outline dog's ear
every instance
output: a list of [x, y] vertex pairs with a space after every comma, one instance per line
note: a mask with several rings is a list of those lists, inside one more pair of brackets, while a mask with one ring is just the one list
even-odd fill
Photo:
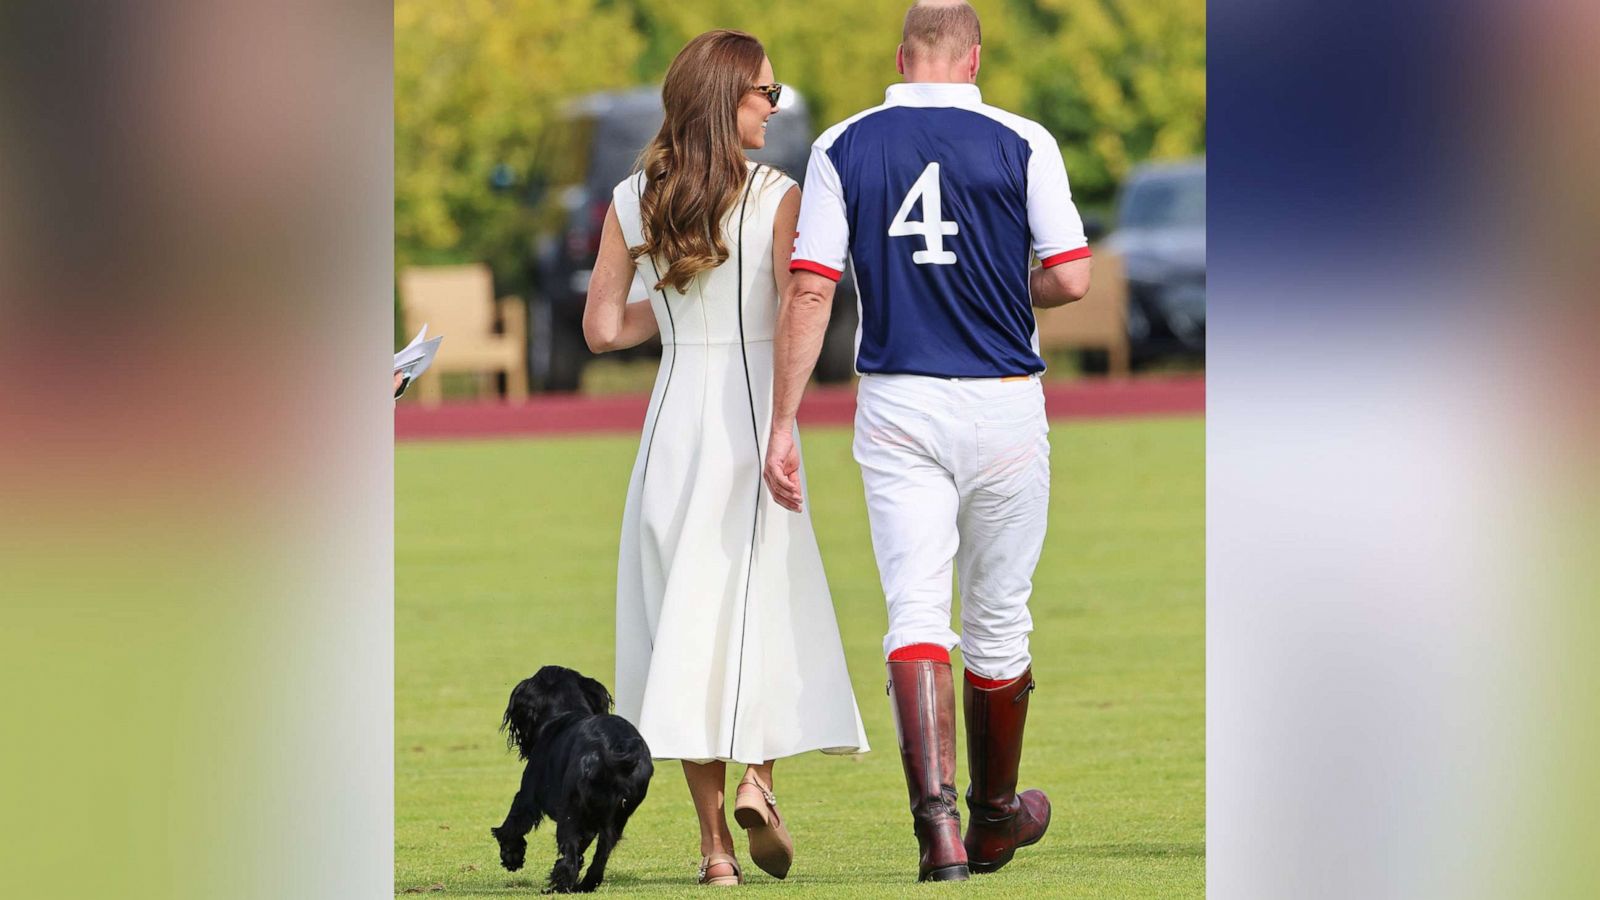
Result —
[[609, 713], [613, 704], [613, 699], [606, 687], [595, 679], [583, 676], [578, 683], [587, 704], [595, 715], [603, 715]]
[[506, 731], [508, 748], [517, 749], [524, 760], [530, 757], [533, 744], [542, 723], [547, 717], [548, 701], [543, 691], [536, 685], [536, 678], [528, 678], [517, 685], [512, 691], [502, 722], [502, 730]]

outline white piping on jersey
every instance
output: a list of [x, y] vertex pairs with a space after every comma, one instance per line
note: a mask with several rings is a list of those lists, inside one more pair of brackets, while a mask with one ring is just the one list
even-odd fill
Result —
[[859, 376], [864, 374], [859, 369], [859, 365], [864, 323], [864, 311], [859, 279], [856, 274], [855, 267], [854, 255], [850, 254], [847, 260], [853, 283], [856, 287], [855, 291], [857, 299], [857, 326], [854, 337], [852, 364], [852, 371]]
[[1032, 146], [1047, 141], [1054, 145], [1055, 140], [1041, 124], [1006, 110], [983, 103], [979, 86], [969, 83], [945, 83], [908, 82], [890, 85], [886, 90], [884, 103], [860, 112], [836, 124], [819, 135], [813, 146], [826, 152], [850, 125], [863, 118], [894, 107], [933, 108], [957, 108], [969, 110], [996, 121], [1023, 138]]
[[852, 124], [861, 119], [872, 114], [889, 108], [889, 104], [884, 104], [861, 111], [845, 119], [824, 131], [813, 143], [813, 147], [826, 152], [843, 132]]

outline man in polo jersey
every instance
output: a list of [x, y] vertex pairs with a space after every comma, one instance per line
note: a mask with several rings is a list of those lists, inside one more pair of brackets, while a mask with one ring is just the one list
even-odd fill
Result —
[[[899, 742], [920, 853], [919, 880], [958, 880], [1005, 866], [1017, 848], [1039, 841], [1050, 821], [1050, 802], [1041, 790], [1015, 791], [1031, 678], [1029, 595], [1047, 524], [1049, 450], [1033, 309], [1079, 300], [1089, 288], [1089, 252], [1055, 139], [1032, 121], [984, 104], [974, 81], [980, 62], [979, 21], [969, 4], [920, 2], [908, 12], [896, 63], [906, 82], [889, 87], [885, 102], [829, 128], [813, 145], [799, 221], [799, 232], [775, 341], [774, 412], [764, 475], [775, 500], [794, 511], [804, 502], [792, 429], [799, 400], [819, 353], [836, 283], [847, 263], [853, 268], [862, 306], [856, 369], [861, 373], [853, 453], [861, 466], [875, 552], [890, 619], [884, 646]], [[954, 698], [949, 649], [962, 647], [969, 765], [969, 827], [962, 838], [955, 789]], [[962, 603], [960, 635], [951, 628], [951, 564], [958, 574]]]

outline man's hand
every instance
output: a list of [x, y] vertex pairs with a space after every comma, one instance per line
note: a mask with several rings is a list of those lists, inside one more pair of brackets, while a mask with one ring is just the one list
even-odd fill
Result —
[[804, 389], [817, 360], [831, 311], [835, 281], [810, 271], [799, 271], [792, 274], [783, 293], [774, 339], [774, 367], [772, 421], [763, 476], [775, 500], [787, 509], [801, 513], [803, 501], [799, 475], [800, 456], [793, 439], [793, 427]]
[[797, 513], [803, 510], [803, 498], [799, 473], [800, 465], [800, 456], [790, 430], [773, 430], [770, 435], [763, 474], [764, 479], [775, 501], [785, 508]]

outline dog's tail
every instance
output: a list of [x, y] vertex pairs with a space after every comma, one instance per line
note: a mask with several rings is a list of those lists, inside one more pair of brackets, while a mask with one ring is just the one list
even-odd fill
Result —
[[582, 773], [586, 780], [593, 780], [610, 777], [619, 780], [630, 779], [639, 762], [635, 755], [607, 744], [584, 755], [581, 761]]
[[648, 782], [654, 771], [648, 749], [640, 739], [619, 743], [608, 743], [587, 755], [583, 762], [583, 772], [587, 779], [604, 779], [620, 787], [630, 785], [642, 780]]

